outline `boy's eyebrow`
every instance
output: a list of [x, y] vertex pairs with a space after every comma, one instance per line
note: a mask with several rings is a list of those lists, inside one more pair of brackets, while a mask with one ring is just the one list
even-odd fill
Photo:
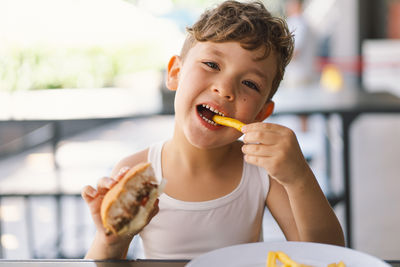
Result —
[[[251, 72], [254, 72], [257, 76], [268, 81], [269, 79], [269, 75], [256, 68], [252, 68], [248, 70]], [[219, 49], [212, 47], [207, 49], [207, 52], [209, 52], [216, 55], [217, 56], [223, 56], [224, 54], [224, 52], [219, 50]]]
[[208, 51], [209, 52], [218, 56], [223, 56], [224, 54], [223, 52], [217, 49], [212, 47], [212, 48], [207, 49]]
[[250, 71], [253, 72], [261, 78], [267, 80], [268, 80], [269, 76], [270, 75], [268, 75], [264, 72], [260, 71], [260, 70], [255, 68], [251, 68]]

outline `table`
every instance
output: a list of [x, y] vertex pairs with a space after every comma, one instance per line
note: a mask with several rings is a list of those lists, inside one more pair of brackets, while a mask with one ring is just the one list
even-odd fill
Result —
[[343, 147], [343, 181], [344, 187], [342, 199], [345, 203], [345, 229], [347, 246], [352, 248], [352, 226], [351, 199], [350, 195], [351, 191], [350, 130], [353, 122], [361, 115], [375, 113], [400, 113], [400, 98], [389, 93], [383, 92], [370, 93], [357, 88], [347, 88], [341, 91], [335, 93], [326, 91], [318, 87], [313, 88], [308, 88], [297, 90], [279, 90], [274, 98], [276, 105], [275, 115], [305, 115], [320, 114], [327, 118], [334, 114], [340, 115], [341, 120]]
[[91, 267], [155, 267], [183, 267], [187, 264], [188, 260], [124, 260], [111, 260], [103, 261], [81, 260], [0, 260], [0, 267], [6, 266], [15, 267], [31, 267], [36, 266], [57, 267], [55, 266], [64, 267], [72, 267], [76, 266]]
[[[36, 266], [57, 267], [76, 267], [80, 266], [87, 267], [151, 267], [183, 267], [187, 264], [188, 260], [149, 260], [127, 261], [118, 260], [114, 261], [99, 261], [77, 260], [0, 260], [0, 267], [32, 267]], [[400, 267], [400, 260], [390, 260], [386, 261], [394, 267]]]

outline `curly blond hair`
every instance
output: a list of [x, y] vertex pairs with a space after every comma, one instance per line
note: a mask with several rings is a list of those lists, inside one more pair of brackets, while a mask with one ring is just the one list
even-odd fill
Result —
[[253, 50], [265, 46], [265, 53], [260, 59], [267, 58], [272, 49], [276, 53], [277, 59], [277, 72], [272, 83], [272, 87], [268, 99], [271, 99], [277, 90], [284, 74], [285, 69], [291, 59], [293, 53], [294, 41], [293, 36], [289, 30], [286, 21], [278, 17], [272, 16], [262, 3], [258, 1], [248, 2], [247, 3], [229, 0], [222, 3], [216, 7], [205, 11], [197, 22], [191, 27], [186, 28], [188, 33], [181, 51], [181, 58], [184, 59], [190, 48], [194, 46], [196, 42], [202, 42], [209, 41], [219, 43], [233, 41], [239, 42], [244, 49]]

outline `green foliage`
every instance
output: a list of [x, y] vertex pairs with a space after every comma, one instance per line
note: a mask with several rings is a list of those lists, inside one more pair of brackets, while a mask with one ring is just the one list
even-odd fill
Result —
[[158, 46], [148, 43], [141, 44], [112, 47], [59, 48], [55, 47], [41, 46], [31, 47], [27, 48], [15, 47], [0, 50], [0, 91], [7, 91], [44, 89], [63, 88], [91, 88], [108, 87], [113, 86], [116, 79], [119, 75], [127, 74], [150, 69], [161, 69], [166, 63], [163, 55]]

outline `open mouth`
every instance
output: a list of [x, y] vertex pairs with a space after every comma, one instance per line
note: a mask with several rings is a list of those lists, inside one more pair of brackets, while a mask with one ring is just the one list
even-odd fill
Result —
[[216, 115], [225, 116], [223, 113], [205, 104], [201, 104], [196, 107], [197, 109], [197, 111], [201, 118], [208, 123], [213, 125], [215, 126], [219, 125], [212, 120], [213, 116]]

